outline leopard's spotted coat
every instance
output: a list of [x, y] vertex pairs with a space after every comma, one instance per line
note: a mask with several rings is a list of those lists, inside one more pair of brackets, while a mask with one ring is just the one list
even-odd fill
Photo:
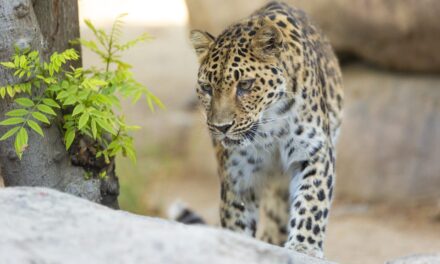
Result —
[[200, 62], [197, 91], [200, 100], [207, 114], [207, 123], [210, 130], [217, 155], [221, 185], [221, 203], [220, 214], [222, 226], [252, 236], [257, 236], [266, 241], [319, 257], [323, 257], [323, 244], [335, 179], [335, 147], [341, 122], [343, 94], [341, 73], [337, 60], [327, 40], [302, 11], [279, 2], [271, 2], [245, 19], [229, 27], [218, 38], [201, 31], [191, 31], [191, 38]]

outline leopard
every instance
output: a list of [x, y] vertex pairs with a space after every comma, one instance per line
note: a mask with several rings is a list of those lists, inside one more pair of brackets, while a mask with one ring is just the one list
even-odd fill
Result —
[[[216, 37], [204, 30], [191, 30], [190, 39], [198, 59], [199, 65], [196, 93], [205, 117], [217, 160], [220, 183], [220, 223], [223, 228], [261, 239], [266, 242], [320, 258], [324, 257], [323, 245], [333, 194], [335, 179], [336, 148], [342, 119], [343, 95], [342, 76], [338, 60], [328, 40], [322, 32], [302, 10], [279, 1], [272, 1], [245, 18], [231, 25]], [[203, 221], [198, 217], [192, 217], [187, 209], [184, 217], [194, 223]]]

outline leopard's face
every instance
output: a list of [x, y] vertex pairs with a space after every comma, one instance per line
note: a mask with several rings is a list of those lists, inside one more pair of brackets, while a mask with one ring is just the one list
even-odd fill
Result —
[[225, 146], [242, 145], [252, 142], [260, 126], [264, 125], [263, 112], [283, 96], [286, 82], [282, 67], [276, 58], [262, 58], [252, 46], [252, 38], [241, 35], [241, 38], [234, 38], [228, 39], [228, 35], [223, 34], [211, 45], [204, 56], [199, 69], [197, 91], [198, 97], [206, 112], [207, 124], [213, 138], [219, 141]]

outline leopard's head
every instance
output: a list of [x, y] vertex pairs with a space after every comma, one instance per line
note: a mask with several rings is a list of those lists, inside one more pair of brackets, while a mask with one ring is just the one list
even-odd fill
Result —
[[194, 47], [200, 63], [198, 75], [197, 95], [206, 112], [207, 124], [213, 138], [219, 141], [225, 146], [242, 145], [253, 141], [257, 131], [264, 122], [262, 120], [263, 112], [283, 96], [286, 84], [286, 79], [280, 57], [283, 47], [282, 33], [268, 21], [259, 22], [247, 21], [230, 27], [217, 38], [206, 32], [195, 30], [191, 31], [191, 41]]

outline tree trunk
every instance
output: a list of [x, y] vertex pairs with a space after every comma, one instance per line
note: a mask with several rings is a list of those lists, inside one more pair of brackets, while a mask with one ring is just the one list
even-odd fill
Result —
[[[102, 165], [102, 161], [94, 161], [96, 166], [107, 171], [107, 178], [103, 180], [96, 178], [85, 180], [86, 170], [71, 158], [72, 152], [68, 153], [65, 148], [57, 119], [49, 126], [42, 125], [45, 134], [44, 138], [28, 129], [29, 139], [29, 144], [20, 161], [15, 153], [13, 142], [13, 138], [0, 142], [0, 174], [3, 178], [6, 186], [46, 186], [70, 193], [114, 208], [118, 207], [117, 197], [119, 189], [118, 181], [114, 172], [114, 160], [109, 164]], [[76, 0], [0, 0], [0, 61], [9, 61], [15, 46], [23, 49], [27, 47], [40, 51], [44, 58], [48, 58], [54, 51], [62, 51], [70, 47], [69, 41], [79, 37], [78, 5]], [[17, 83], [18, 79], [13, 76], [12, 72], [0, 66], [0, 86]], [[5, 113], [15, 107], [8, 97], [0, 100], [0, 120], [5, 119]], [[0, 126], [0, 136], [7, 131], [7, 127]], [[81, 66], [81, 62], [79, 61], [73, 66]], [[72, 149], [80, 149], [73, 145]], [[75, 140], [78, 146], [80, 140]]]

